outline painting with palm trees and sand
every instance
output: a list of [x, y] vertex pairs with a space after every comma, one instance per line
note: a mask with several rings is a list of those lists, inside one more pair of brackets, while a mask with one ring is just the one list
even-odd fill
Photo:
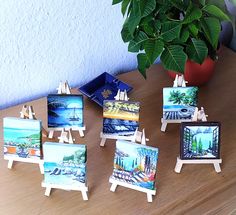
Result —
[[83, 110], [83, 99], [82, 95], [61, 95], [55, 94], [57, 95], [48, 95], [47, 99], [48, 111], [48, 127], [51, 128], [56, 128], [75, 127], [83, 127], [84, 125]]
[[192, 116], [196, 107], [197, 107], [197, 98], [198, 88], [196, 87], [166, 87], [168, 88], [163, 88], [163, 118], [166, 120], [180, 120], [191, 119]]

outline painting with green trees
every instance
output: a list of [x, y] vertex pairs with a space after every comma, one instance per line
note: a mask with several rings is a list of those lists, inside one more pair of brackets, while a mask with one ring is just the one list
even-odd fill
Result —
[[217, 122], [186, 122], [181, 124], [181, 151], [180, 155], [181, 159], [215, 159], [219, 158], [220, 148], [220, 124]]
[[198, 88], [196, 87], [166, 87], [168, 88], [163, 88], [163, 118], [167, 120], [182, 120], [191, 119], [192, 116], [196, 106], [197, 108], [197, 100]]
[[55, 143], [47, 142], [43, 144], [44, 162], [44, 182], [48, 184], [79, 186], [86, 184], [86, 164], [87, 158], [86, 149], [86, 145], [80, 144], [71, 144]]
[[116, 143], [116, 148], [114, 160], [114, 166], [113, 173], [111, 177], [116, 180], [124, 182], [141, 187], [153, 190], [155, 187], [156, 171], [157, 167], [158, 155], [158, 148], [151, 147], [130, 142], [126, 141], [118, 140]]

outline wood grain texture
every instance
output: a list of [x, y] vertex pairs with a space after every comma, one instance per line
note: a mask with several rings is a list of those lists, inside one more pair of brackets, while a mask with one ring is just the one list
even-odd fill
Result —
[[[204, 106], [209, 121], [220, 121], [222, 125], [221, 148], [222, 172], [218, 174], [214, 171], [213, 165], [184, 165], [181, 174], [176, 174], [174, 170], [176, 159], [179, 153], [179, 141], [180, 124], [169, 124], [165, 134], [160, 131], [162, 111], [162, 87], [171, 86], [172, 82], [160, 65], [152, 66], [148, 73], [146, 82], [136, 71], [120, 75], [119, 78], [133, 86], [134, 90], [129, 94], [130, 100], [141, 101], [141, 111], [140, 115], [141, 127], [146, 129], [146, 135], [150, 140], [147, 144], [159, 148], [160, 152], [157, 177], [157, 194], [154, 198], [152, 203], [147, 203], [145, 194], [140, 192], [118, 187], [115, 193], [109, 191], [110, 185], [108, 181], [112, 172], [115, 140], [108, 140], [105, 147], [99, 147], [100, 140], [99, 136], [102, 126], [102, 109], [94, 103], [85, 98], [85, 121], [86, 125], [85, 138], [80, 138], [78, 133], [72, 132], [78, 143], [86, 143], [88, 150], [88, 175], [89, 199], [86, 203], [82, 198], [81, 193], [75, 191], [53, 190], [50, 197], [43, 196], [45, 189], [41, 187], [42, 176], [37, 164], [16, 163], [12, 170], [7, 169], [7, 161], [3, 160], [3, 156], [0, 157], [0, 214], [105, 214], [178, 214], [215, 214], [236, 214], [236, 97], [235, 93], [236, 85], [236, 54], [228, 49], [222, 48], [214, 76], [208, 84], [200, 88], [199, 99], [199, 107]], [[45, 129], [47, 124], [47, 118], [46, 97], [26, 104], [34, 105], [37, 119], [42, 119]], [[21, 105], [0, 111], [2, 129], [2, 118], [6, 116], [19, 116]], [[3, 146], [0, 146], [0, 153], [3, 154]], [[1, 128], [1, 144], [3, 137]]]

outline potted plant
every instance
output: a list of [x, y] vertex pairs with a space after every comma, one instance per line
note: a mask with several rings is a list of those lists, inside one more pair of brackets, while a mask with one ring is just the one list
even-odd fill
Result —
[[[213, 1], [207, 0], [133, 0], [113, 0], [113, 4], [121, 3], [121, 10], [123, 15], [126, 16], [121, 33], [122, 38], [125, 43], [128, 42], [128, 51], [137, 53], [138, 68], [142, 75], [146, 78], [146, 71], [155, 61], [159, 56], [163, 66], [166, 70], [185, 74], [185, 79], [193, 79], [188, 81], [192, 84], [199, 85], [206, 81], [206, 77], [210, 78], [211, 74], [214, 69], [214, 62], [217, 58], [217, 52], [219, 37], [221, 29], [220, 22], [225, 20], [230, 21], [229, 17], [223, 10], [211, 3]], [[208, 70], [207, 73], [203, 71], [203, 79], [198, 74], [193, 76], [193, 70], [202, 70], [206, 68]]]

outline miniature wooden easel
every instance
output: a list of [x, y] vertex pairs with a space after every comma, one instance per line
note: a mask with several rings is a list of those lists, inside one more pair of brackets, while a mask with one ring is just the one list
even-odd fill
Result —
[[[119, 181], [111, 177], [110, 176], [109, 181], [112, 185], [111, 186], [110, 191], [115, 192], [118, 185], [121, 186], [135, 190], [146, 193], [147, 195], [147, 200], [148, 202], [152, 202], [152, 196], [155, 195], [156, 195], [156, 189], [154, 190], [152, 190], [144, 188], [134, 185]], [[141, 143], [142, 145], [146, 145], [146, 141], [145, 134], [144, 128], [142, 132], [140, 132], [141, 134]]]
[[[82, 127], [77, 127], [61, 128], [49, 128], [49, 133], [48, 138], [52, 139], [54, 135], [54, 131], [62, 131], [62, 129], [68, 130], [79, 131], [80, 137], [84, 137], [84, 132], [86, 129], [86, 127], [84, 126]], [[62, 95], [65, 94], [71, 94], [71, 87], [70, 89], [69, 85], [67, 81], [65, 82], [60, 82], [59, 87], [57, 89], [57, 93]]]
[[[169, 123], [175, 123], [188, 122], [193, 120], [189, 119], [184, 119], [170, 120], [162, 118], [161, 119], [161, 123], [162, 123], [161, 127], [161, 131], [164, 132], [166, 131], [167, 125]], [[186, 87], [186, 83], [188, 83], [187, 80], [186, 82], [183, 75], [179, 75], [177, 74], [173, 83], [173, 87]]]
[[[179, 158], [181, 157], [177, 157], [177, 162], [175, 167], [175, 171], [176, 173], [180, 173], [182, 168], [183, 164], [213, 164], [216, 172], [218, 173], [222, 171], [221, 170], [220, 163], [222, 163], [222, 159], [189, 159], [183, 160]], [[194, 122], [201, 121], [207, 121], [207, 116], [209, 115], [206, 115], [203, 107], [202, 106], [200, 110], [198, 110], [197, 106], [194, 113], [194, 114], [192, 118], [192, 121], [196, 121]]]
[[[4, 159], [7, 160], [8, 160], [8, 168], [12, 170], [13, 164], [15, 161], [20, 162], [31, 163], [35, 163], [39, 165], [40, 170], [41, 174], [44, 174], [43, 160], [39, 159], [27, 158], [16, 157], [12, 157], [7, 155], [4, 155]], [[24, 105], [22, 108], [22, 111], [20, 113], [20, 118], [25, 119], [32, 119], [36, 120], [35, 114], [32, 106], [28, 106]], [[46, 130], [42, 128], [43, 129], [42, 131], [46, 132]]]
[[61, 132], [61, 134], [59, 138], [58, 136], [59, 142], [60, 143], [66, 143], [73, 144], [75, 140], [75, 139], [72, 138], [71, 130], [70, 129], [67, 131], [64, 130], [64, 128]]

